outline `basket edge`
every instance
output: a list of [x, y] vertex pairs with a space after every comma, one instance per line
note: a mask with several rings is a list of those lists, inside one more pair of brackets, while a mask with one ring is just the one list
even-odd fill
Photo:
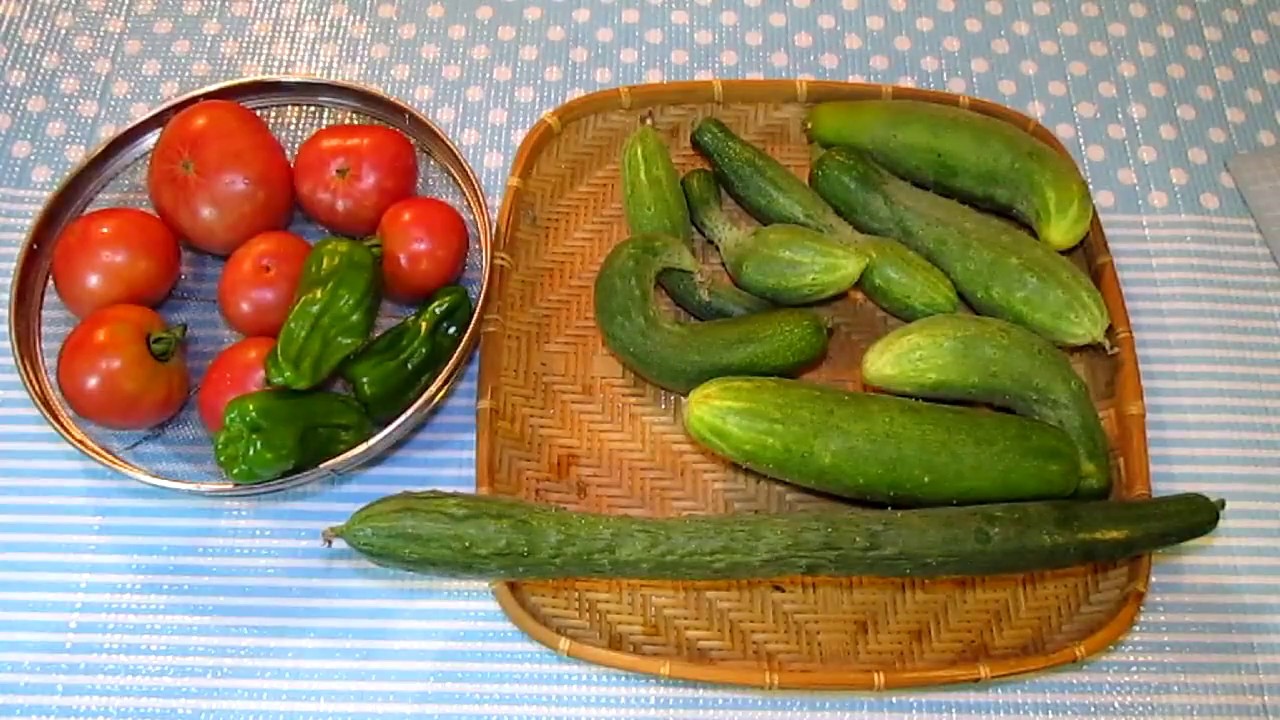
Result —
[[[762, 667], [757, 671], [668, 658], [659, 659], [576, 642], [539, 622], [515, 596], [519, 582], [499, 582], [490, 584], [496, 601], [517, 628], [560, 655], [608, 667], [666, 678], [769, 689], [881, 690], [967, 682], [981, 682], [1079, 662], [1108, 648], [1127, 633], [1139, 614], [1148, 587], [1153, 556], [1145, 554], [1127, 561], [1129, 579], [1123, 603], [1107, 623], [1084, 639], [1053, 653], [916, 671], [776, 670]], [[494, 266], [491, 281], [494, 298], [504, 289], [509, 260], [503, 250], [517, 220], [516, 209], [525, 178], [543, 149], [571, 122], [602, 112], [637, 109], [668, 103], [688, 104], [758, 102], [816, 103], [828, 100], [878, 97], [922, 100], [963, 107], [1014, 124], [1079, 165], [1053, 133], [1035, 119], [999, 103], [956, 93], [882, 84], [796, 79], [714, 79], [620, 86], [579, 96], [542, 115], [525, 135], [512, 162], [494, 229]], [[1112, 492], [1128, 498], [1150, 497], [1151, 489], [1143, 394], [1134, 339], [1126, 304], [1096, 205], [1084, 245], [1090, 260], [1090, 273], [1101, 291], [1111, 317], [1111, 345], [1117, 358], [1116, 381], [1123, 485]], [[481, 494], [493, 493], [490, 438], [487, 413], [495, 408], [491, 395], [492, 384], [500, 375], [498, 353], [488, 352], [490, 330], [501, 332], [502, 318], [496, 313], [484, 316], [478, 345], [476, 491]]]

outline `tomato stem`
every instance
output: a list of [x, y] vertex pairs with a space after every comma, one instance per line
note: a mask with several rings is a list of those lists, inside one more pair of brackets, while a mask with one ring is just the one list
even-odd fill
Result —
[[163, 331], [152, 333], [148, 336], [148, 346], [150, 354], [159, 362], [168, 362], [176, 353], [186, 334], [187, 328], [186, 324], [179, 324]]

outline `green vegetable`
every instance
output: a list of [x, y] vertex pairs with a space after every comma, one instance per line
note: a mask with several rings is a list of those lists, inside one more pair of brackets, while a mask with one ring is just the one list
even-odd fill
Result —
[[963, 201], [1012, 216], [1034, 229], [1039, 238], [1056, 252], [1076, 246], [1087, 233], [1094, 213], [1088, 187], [1072, 161], [1045, 143], [1009, 123], [967, 109], [923, 101], [899, 100], [832, 101], [812, 107], [807, 120], [808, 137], [825, 146], [849, 146], [865, 151], [890, 172], [917, 185]]
[[705, 383], [689, 393], [683, 409], [685, 429], [700, 445], [737, 464], [783, 482], [845, 498], [897, 507], [916, 507], [1064, 498], [1076, 491], [1080, 476], [1077, 449], [1068, 435], [1056, 427], [1017, 416], [867, 393], [852, 392], [808, 381], [778, 378], [721, 377]]
[[786, 375], [799, 372], [822, 359], [829, 341], [827, 323], [810, 309], [781, 308], [739, 317], [697, 322], [680, 322], [661, 311], [654, 302], [656, 276], [665, 269], [697, 270], [696, 261], [686, 246], [676, 238], [667, 235], [649, 234], [634, 236], [616, 245], [604, 260], [596, 278], [594, 290], [594, 314], [607, 348], [625, 365], [652, 384], [681, 394], [710, 378], [725, 375]]
[[472, 304], [465, 288], [452, 284], [439, 290], [425, 305], [377, 337], [345, 362], [340, 374], [350, 385], [353, 393], [375, 421], [384, 422], [396, 417], [412, 404], [428, 387], [459, 345], [472, 314]]
[[1072, 366], [1066, 354], [1046, 340], [1028, 330], [999, 319], [960, 314], [928, 317], [891, 331], [872, 344], [863, 355], [861, 367], [863, 382], [890, 393], [934, 400], [986, 403], [1058, 427], [1071, 436], [1078, 448], [1082, 475], [1076, 496], [1092, 498], [1106, 497], [1111, 486], [1108, 440], [1086, 384]]
[[313, 389], [330, 378], [346, 358], [365, 344], [374, 328], [381, 299], [382, 272], [376, 245], [343, 237], [329, 237], [316, 242], [304, 265], [295, 300], [266, 363], [267, 381], [272, 386], [300, 390]]
[[215, 460], [222, 470], [234, 483], [253, 484], [312, 468], [362, 443], [372, 435], [373, 425], [360, 404], [352, 396], [328, 391], [296, 391], [281, 389], [266, 389], [238, 396], [229, 402], [224, 412], [224, 426], [213, 437]]
[[849, 242], [868, 259], [868, 265], [860, 277], [859, 286], [869, 299], [886, 312], [905, 321], [940, 313], [953, 312], [960, 306], [955, 288], [945, 274], [918, 254], [892, 239], [858, 233], [800, 178], [763, 151], [734, 134], [724, 123], [711, 117], [699, 122], [692, 134], [692, 144], [710, 163], [721, 186], [751, 215], [763, 224], [787, 223], [804, 226]]
[[948, 274], [968, 304], [980, 314], [998, 317], [1026, 327], [1059, 344], [1071, 346], [1103, 343], [1110, 321], [1103, 297], [1090, 278], [1067, 258], [1029, 236], [1013, 223], [912, 185], [878, 166], [867, 154], [847, 147], [827, 151], [812, 164], [809, 183], [838, 211], [860, 229], [895, 237], [920, 253]]
[[1121, 560], [1186, 542], [1212, 532], [1218, 524], [1223, 503], [1192, 493], [1124, 502], [1062, 500], [906, 510], [837, 509], [776, 514], [751, 513], [654, 518], [573, 511], [514, 498], [430, 491], [389, 495], [358, 508], [346, 522], [323, 531], [326, 546], [339, 538], [373, 564], [436, 576], [504, 580], [580, 578], [664, 580], [769, 579], [796, 575], [905, 577], [978, 576], [1048, 570]]
[[735, 225], [722, 208], [720, 190], [713, 173], [705, 168], [688, 172], [681, 181], [694, 223], [704, 236], [716, 244], [726, 268], [736, 284], [753, 294], [781, 305], [801, 305], [821, 301], [849, 291], [859, 279], [867, 264], [867, 258], [848, 244], [806, 227], [790, 224], [777, 224], [760, 227], [750, 231]]
[[[693, 231], [679, 176], [666, 145], [653, 125], [652, 114], [646, 114], [637, 129], [628, 137], [623, 147], [621, 179], [624, 211], [631, 235], [656, 233], [670, 235], [691, 246]], [[771, 304], [742, 290], [731, 283], [683, 270], [669, 269], [658, 274], [658, 282], [675, 304], [699, 319], [705, 320], [746, 315], [769, 309]]]

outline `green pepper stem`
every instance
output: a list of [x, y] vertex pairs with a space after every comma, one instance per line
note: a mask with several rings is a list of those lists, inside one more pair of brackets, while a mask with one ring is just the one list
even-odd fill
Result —
[[374, 235], [375, 236], [370, 236], [361, 241], [374, 255], [376, 257], [381, 258], [382, 252], [382, 241], [378, 236]]
[[187, 328], [186, 324], [179, 324], [165, 330], [149, 334], [147, 341], [150, 354], [159, 362], [168, 362], [176, 353], [186, 334]]

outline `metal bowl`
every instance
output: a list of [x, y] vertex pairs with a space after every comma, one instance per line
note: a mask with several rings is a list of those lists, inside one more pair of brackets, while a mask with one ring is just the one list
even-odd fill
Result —
[[[493, 238], [489, 214], [479, 180], [453, 144], [430, 121], [406, 105], [373, 90], [348, 83], [302, 77], [256, 77], [214, 85], [175, 99], [124, 129], [92, 153], [53, 193], [37, 218], [17, 258], [12, 286], [9, 316], [12, 350], [22, 381], [37, 408], [67, 441], [91, 458], [138, 481], [159, 487], [212, 495], [250, 495], [291, 488], [349, 471], [383, 452], [423, 422], [461, 374], [477, 340], [488, 299]], [[52, 290], [50, 274], [53, 245], [66, 225], [85, 211], [106, 206], [132, 206], [150, 209], [145, 183], [146, 162], [163, 126], [176, 112], [202, 99], [233, 100], [261, 114], [291, 157], [305, 138], [324, 125], [348, 122], [382, 123], [403, 131], [418, 147], [420, 194], [435, 196], [453, 204], [468, 223], [470, 245], [462, 282], [470, 294], [476, 309], [459, 347], [432, 384], [402, 414], [380, 428], [369, 440], [313, 469], [254, 485], [239, 485], [226, 480], [214, 462], [211, 439], [199, 419], [193, 397], [207, 365], [222, 348], [239, 338], [222, 320], [216, 304], [217, 277], [225, 260], [183, 248], [182, 275], [170, 298], [156, 309], [171, 323], [184, 322], [188, 325], [187, 356], [193, 386], [192, 395], [177, 416], [161, 426], [142, 432], [111, 431], [80, 419], [71, 412], [57, 389], [55, 365], [60, 344], [77, 321]], [[312, 241], [328, 233], [297, 211], [289, 229]], [[413, 310], [384, 300], [377, 329], [382, 330]]]

